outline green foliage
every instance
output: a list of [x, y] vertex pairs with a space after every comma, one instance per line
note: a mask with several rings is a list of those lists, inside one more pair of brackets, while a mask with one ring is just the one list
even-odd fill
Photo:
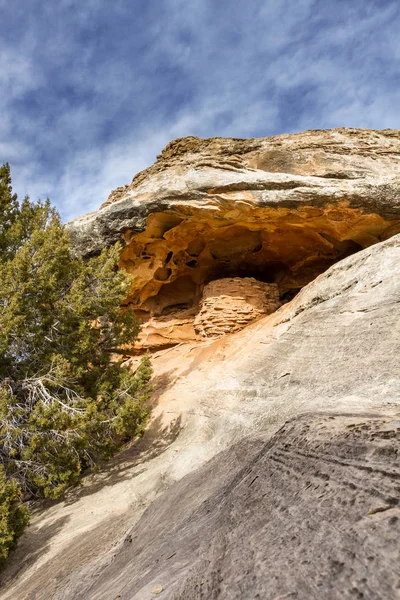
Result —
[[10, 170], [9, 164], [6, 164], [0, 167], [0, 254], [3, 255], [7, 252], [8, 244], [9, 246], [8, 234], [10, 227], [14, 223], [18, 209], [17, 196], [12, 193]]
[[116, 268], [120, 250], [117, 246], [86, 262], [71, 254], [68, 233], [49, 201], [32, 203], [27, 197], [20, 205], [12, 192], [9, 166], [4, 164], [0, 172], [0, 462], [9, 481], [10, 498], [19, 484], [25, 498], [57, 497], [69, 486], [77, 482], [82, 471], [111, 456], [125, 440], [142, 434], [146, 423], [151, 367], [149, 358], [145, 356], [135, 374], [117, 360], [124, 345], [133, 341], [140, 329], [132, 311], [120, 309], [129, 287], [129, 277]]
[[3, 468], [0, 466], [0, 568], [2, 567], [9, 553], [14, 547], [18, 538], [22, 533], [29, 520], [29, 511], [27, 507], [22, 504], [20, 488], [15, 480], [7, 479]]

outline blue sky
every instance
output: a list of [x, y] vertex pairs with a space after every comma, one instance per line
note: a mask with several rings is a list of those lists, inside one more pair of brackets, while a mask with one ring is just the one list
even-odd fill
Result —
[[36, 198], [49, 196], [66, 220], [99, 207], [113, 188], [130, 182], [134, 174], [154, 161], [157, 154], [171, 139], [187, 135], [248, 137], [340, 126], [380, 128], [400, 128], [400, 1], [366, 0], [133, 0], [0, 0], [0, 162], [11, 162], [15, 191]]

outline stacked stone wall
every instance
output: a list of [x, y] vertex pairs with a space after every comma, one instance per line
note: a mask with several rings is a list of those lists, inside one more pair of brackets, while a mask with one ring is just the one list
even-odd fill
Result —
[[245, 278], [234, 277], [211, 281], [204, 288], [200, 310], [195, 319], [194, 325], [197, 333], [204, 337], [217, 337], [240, 330], [253, 321], [273, 312], [280, 307], [278, 284], [261, 282], [249, 277]]

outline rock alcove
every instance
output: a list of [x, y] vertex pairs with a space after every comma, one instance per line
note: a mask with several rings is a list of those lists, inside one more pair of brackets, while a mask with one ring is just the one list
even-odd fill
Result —
[[[215, 336], [234, 331], [264, 314], [268, 314], [295, 296], [299, 290], [336, 262], [391, 235], [392, 223], [376, 214], [365, 214], [361, 210], [349, 208], [346, 203], [332, 204], [322, 208], [304, 206], [296, 209], [280, 208], [254, 208], [250, 211], [241, 211], [239, 199], [236, 210], [219, 211], [215, 217], [210, 210], [193, 211], [189, 214], [181, 214], [177, 211], [150, 214], [145, 230], [136, 234], [128, 231], [124, 234], [126, 245], [121, 254], [120, 266], [133, 275], [132, 287], [125, 304], [134, 309], [143, 324], [139, 348], [163, 347], [201, 337]], [[215, 317], [217, 310], [221, 316], [216, 328], [205, 325], [207, 305]], [[237, 327], [232, 326], [234, 299], [241, 304]], [[250, 302], [236, 290], [245, 290], [245, 284], [257, 292]], [[265, 308], [256, 298], [262, 286], [266, 296], [273, 298]], [[227, 322], [224, 328], [224, 303], [229, 306]], [[210, 290], [210, 282], [225, 281], [225, 285], [215, 286]], [[229, 285], [236, 289], [232, 294]]]

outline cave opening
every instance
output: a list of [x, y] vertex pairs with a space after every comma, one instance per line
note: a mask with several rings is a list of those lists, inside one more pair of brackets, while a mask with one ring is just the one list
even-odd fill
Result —
[[257, 264], [248, 260], [245, 256], [242, 260], [236, 260], [232, 262], [226, 261], [222, 261], [214, 266], [205, 280], [205, 284], [213, 280], [229, 277], [247, 278], [251, 277], [259, 281], [266, 283], [278, 283], [284, 276], [288, 274], [289, 269], [283, 262], [277, 261], [267, 261]]
[[[193, 321], [204, 303], [204, 291], [212, 282], [223, 280], [253, 280], [262, 286], [275, 286], [280, 305], [292, 300], [300, 290], [335, 263], [385, 238], [385, 231], [391, 231], [392, 224], [377, 215], [362, 215], [360, 211], [331, 206], [324, 209], [308, 208], [303, 211], [286, 209], [254, 210], [240, 222], [231, 219], [198, 214], [191, 218], [168, 218], [153, 214], [147, 229], [131, 238], [121, 254], [121, 266], [133, 275], [132, 287], [127, 302], [138, 314], [143, 322], [158, 320], [158, 325], [181, 321], [180, 328]], [[171, 343], [169, 333], [166, 338]]]
[[[198, 309], [204, 287], [212, 281], [229, 278], [251, 278], [262, 283], [278, 285], [281, 304], [291, 300], [301, 288], [339, 260], [363, 248], [359, 242], [351, 239], [339, 240], [328, 234], [312, 230], [306, 232], [288, 228], [279, 232], [279, 241], [273, 240], [262, 230], [252, 230], [242, 226], [233, 226], [214, 231], [212, 236], [200, 236], [188, 240], [184, 248], [178, 248], [174, 251], [167, 247], [163, 258], [152, 272], [152, 278], [143, 288], [138, 296], [141, 310], [147, 311], [151, 316], [161, 316], [184, 310]], [[151, 251], [147, 246], [142, 256], [151, 255]], [[155, 259], [146, 264], [153, 268]]]

